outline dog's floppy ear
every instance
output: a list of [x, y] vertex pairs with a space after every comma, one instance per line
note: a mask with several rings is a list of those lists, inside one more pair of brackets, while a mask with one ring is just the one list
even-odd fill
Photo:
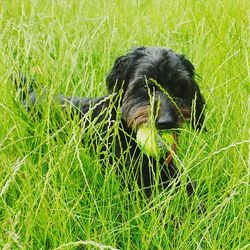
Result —
[[192, 79], [193, 97], [192, 95], [193, 103], [193, 109], [194, 107], [192, 118], [191, 120], [192, 126], [194, 129], [199, 130], [202, 128], [204, 121], [204, 112], [203, 114], [204, 106], [205, 102], [203, 97], [200, 91], [198, 84], [196, 83], [196, 79], [195, 68], [191, 62], [183, 55], [179, 55], [179, 57], [186, 69], [189, 73]]
[[193, 64], [182, 54], [180, 54], [178, 55], [182, 63], [186, 68], [186, 69], [189, 73], [192, 78], [195, 76], [195, 68]]
[[117, 58], [111, 70], [107, 76], [106, 81], [107, 86], [109, 93], [116, 92], [117, 92], [121, 89], [125, 89], [127, 86], [129, 79], [129, 65], [130, 65], [129, 61], [129, 56], [127, 55], [123, 56], [121, 56]]

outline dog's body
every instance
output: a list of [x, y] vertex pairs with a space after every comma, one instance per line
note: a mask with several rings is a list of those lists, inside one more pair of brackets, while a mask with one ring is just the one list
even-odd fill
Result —
[[[114, 148], [115, 158], [111, 157], [112, 160], [117, 159], [117, 163], [123, 156], [123, 161], [120, 161], [120, 168], [122, 168], [136, 178], [138, 185], [146, 189], [146, 194], [151, 195], [151, 188], [156, 182], [164, 187], [168, 185], [170, 179], [179, 176], [172, 159], [170, 163], [166, 163], [167, 152], [161, 159], [156, 159], [142, 153], [136, 142], [136, 132], [141, 125], [148, 122], [153, 118], [156, 129], [178, 129], [184, 121], [190, 121], [195, 129], [201, 129], [204, 118], [202, 113], [204, 102], [195, 79], [194, 66], [183, 55], [179, 55], [168, 49], [156, 47], [139, 47], [125, 55], [118, 58], [115, 62], [113, 67], [107, 77], [107, 87], [110, 95], [99, 98], [64, 97], [59, 94], [60, 105], [70, 104], [73, 116], [78, 114], [83, 121], [84, 127], [87, 130], [90, 125], [100, 124], [107, 120], [106, 125], [102, 126], [100, 134], [104, 137], [108, 134], [108, 143], [103, 143], [102, 150], [105, 152], [111, 148]], [[36, 93], [31, 86], [27, 94], [22, 93], [22, 101], [25, 106], [34, 105], [37, 101]], [[110, 133], [110, 129], [116, 124], [118, 119], [118, 133]], [[193, 192], [193, 187], [190, 182], [186, 188], [190, 196]], [[118, 118], [118, 109], [121, 114], [121, 119]]]

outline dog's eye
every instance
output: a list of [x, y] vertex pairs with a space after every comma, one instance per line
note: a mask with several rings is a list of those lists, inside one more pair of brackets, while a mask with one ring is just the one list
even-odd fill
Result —
[[185, 95], [186, 97], [189, 93], [188, 83], [184, 82], [175, 82], [175, 84], [171, 85], [172, 87], [171, 86], [170, 90], [173, 94], [175, 96], [179, 98], [185, 99]]

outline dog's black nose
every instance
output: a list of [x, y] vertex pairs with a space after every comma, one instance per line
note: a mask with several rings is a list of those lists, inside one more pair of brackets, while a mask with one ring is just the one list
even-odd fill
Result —
[[156, 125], [157, 129], [169, 129], [176, 128], [176, 119], [173, 117], [169, 115], [167, 116], [159, 117], [156, 122]]

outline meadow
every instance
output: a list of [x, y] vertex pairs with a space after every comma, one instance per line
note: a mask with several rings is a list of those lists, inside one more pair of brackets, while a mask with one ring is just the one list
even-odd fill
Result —
[[[250, 4], [247, 0], [155, 1], [59, 0], [23, 0], [9, 1], [0, 1], [0, 191], [0, 249], [195, 249], [250, 249], [249, 135], [250, 119], [250, 72], [249, 67], [250, 47]], [[197, 133], [188, 125], [184, 126], [178, 143], [177, 164], [182, 172], [182, 178], [191, 177], [196, 182], [196, 193], [191, 201], [186, 197], [184, 183], [178, 191], [172, 189], [156, 193], [147, 201], [138, 189], [130, 190], [122, 185], [122, 177], [116, 175], [115, 164], [111, 164], [100, 162], [98, 152], [93, 152], [81, 142], [82, 136], [86, 136], [75, 121], [66, 120], [49, 107], [55, 93], [61, 92], [66, 95], [99, 96], [107, 94], [105, 78], [115, 59], [134, 46], [165, 46], [186, 55], [195, 65], [200, 88], [206, 100], [206, 132]], [[12, 73], [20, 71], [30, 77], [37, 76], [37, 88], [41, 90], [46, 86], [49, 94], [48, 101], [44, 106], [43, 119], [35, 119], [20, 106], [11, 78]], [[203, 203], [207, 210], [203, 214], [198, 213], [198, 203]], [[60, 124], [50, 117], [59, 116]]]

